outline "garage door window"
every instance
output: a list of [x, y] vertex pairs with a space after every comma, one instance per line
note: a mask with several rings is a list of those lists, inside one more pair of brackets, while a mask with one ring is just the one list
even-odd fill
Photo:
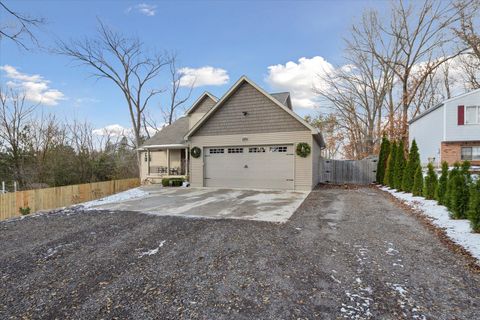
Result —
[[243, 153], [243, 148], [228, 148], [228, 152], [229, 154], [234, 153]]
[[209, 153], [212, 154], [224, 154], [224, 149], [222, 148], [211, 148], [213, 149], [209, 149]]
[[285, 146], [273, 146], [275, 147], [270, 147], [270, 152], [287, 152], [287, 147]]
[[266, 151], [265, 147], [252, 147], [250, 148], [249, 149], [249, 153], [262, 153], [266, 152]]

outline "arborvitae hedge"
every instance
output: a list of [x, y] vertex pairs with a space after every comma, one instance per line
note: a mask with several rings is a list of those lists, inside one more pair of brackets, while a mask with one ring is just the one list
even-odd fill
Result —
[[413, 188], [412, 187], [412, 192], [414, 196], [420, 196], [422, 195], [423, 187], [423, 176], [422, 169], [421, 165], [418, 165], [415, 172]]
[[480, 178], [478, 178], [476, 182], [477, 183], [473, 183], [470, 191], [469, 208], [467, 214], [467, 216], [470, 221], [473, 232], [480, 232]]
[[451, 209], [451, 193], [453, 188], [454, 178], [455, 176], [459, 174], [459, 168], [460, 164], [456, 162], [457, 163], [454, 163], [453, 167], [449, 172], [447, 182], [447, 187], [444, 199], [444, 204], [450, 211]]
[[447, 188], [448, 178], [448, 163], [444, 161], [442, 164], [441, 175], [439, 179], [435, 193], [435, 198], [438, 202], [438, 204], [443, 205], [445, 205], [446, 200], [445, 200]]
[[394, 141], [390, 149], [389, 155], [387, 159], [387, 163], [385, 172], [384, 183], [385, 185], [393, 188], [394, 174], [394, 167], [397, 148], [396, 142]]
[[451, 216], [455, 219], [465, 219], [468, 207], [469, 201], [469, 187], [471, 180], [469, 172], [470, 167], [470, 163], [466, 160], [462, 165], [461, 169], [458, 173], [453, 176], [449, 191], [449, 208], [451, 212]]
[[424, 190], [423, 194], [426, 199], [431, 200], [435, 198], [435, 191], [437, 187], [438, 178], [432, 163], [429, 163], [428, 166], [427, 176], [425, 178], [425, 183]]
[[384, 181], [385, 172], [389, 153], [390, 151], [390, 142], [387, 137], [383, 136], [381, 145], [380, 150], [377, 168], [376, 177], [376, 181], [379, 183], [383, 183]]
[[398, 190], [402, 190], [402, 183], [403, 173], [405, 166], [404, 144], [401, 140], [396, 151], [394, 170], [393, 187]]
[[415, 140], [413, 140], [408, 157], [408, 160], [403, 174], [402, 183], [402, 190], [406, 192], [411, 192], [413, 187], [414, 177], [417, 166], [420, 165], [420, 158], [419, 154], [418, 147]]

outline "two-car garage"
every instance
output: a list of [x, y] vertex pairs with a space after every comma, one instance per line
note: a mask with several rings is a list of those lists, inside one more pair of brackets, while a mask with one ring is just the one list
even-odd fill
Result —
[[203, 149], [204, 161], [204, 186], [209, 187], [242, 188], [257, 188], [261, 189], [270, 188], [290, 190], [294, 189], [294, 154], [293, 145], [240, 146], [210, 147]]

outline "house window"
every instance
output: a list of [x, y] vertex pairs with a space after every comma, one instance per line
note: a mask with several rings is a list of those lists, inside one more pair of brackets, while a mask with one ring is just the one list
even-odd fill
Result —
[[461, 150], [461, 160], [480, 160], [480, 146], [476, 146], [472, 147], [462, 147]]
[[270, 147], [270, 152], [287, 152], [287, 147], [285, 146], [273, 146], [275, 147]]
[[480, 122], [480, 106], [467, 106], [465, 112], [465, 124], [479, 124]]
[[266, 149], [263, 147], [252, 147], [250, 148], [249, 149], [249, 153], [262, 153], [266, 152]]
[[228, 153], [243, 153], [243, 148], [228, 148]]
[[212, 154], [224, 154], [224, 149], [222, 148], [211, 148], [213, 149], [209, 149], [209, 153]]

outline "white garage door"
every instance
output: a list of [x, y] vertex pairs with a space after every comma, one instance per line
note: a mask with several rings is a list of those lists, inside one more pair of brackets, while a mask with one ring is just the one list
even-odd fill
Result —
[[236, 146], [225, 147], [205, 148], [204, 152], [205, 170], [204, 174], [205, 186], [210, 187], [243, 188], [282, 189], [294, 189], [294, 164], [293, 145], [273, 145], [269, 146], [244, 146], [240, 147]]

